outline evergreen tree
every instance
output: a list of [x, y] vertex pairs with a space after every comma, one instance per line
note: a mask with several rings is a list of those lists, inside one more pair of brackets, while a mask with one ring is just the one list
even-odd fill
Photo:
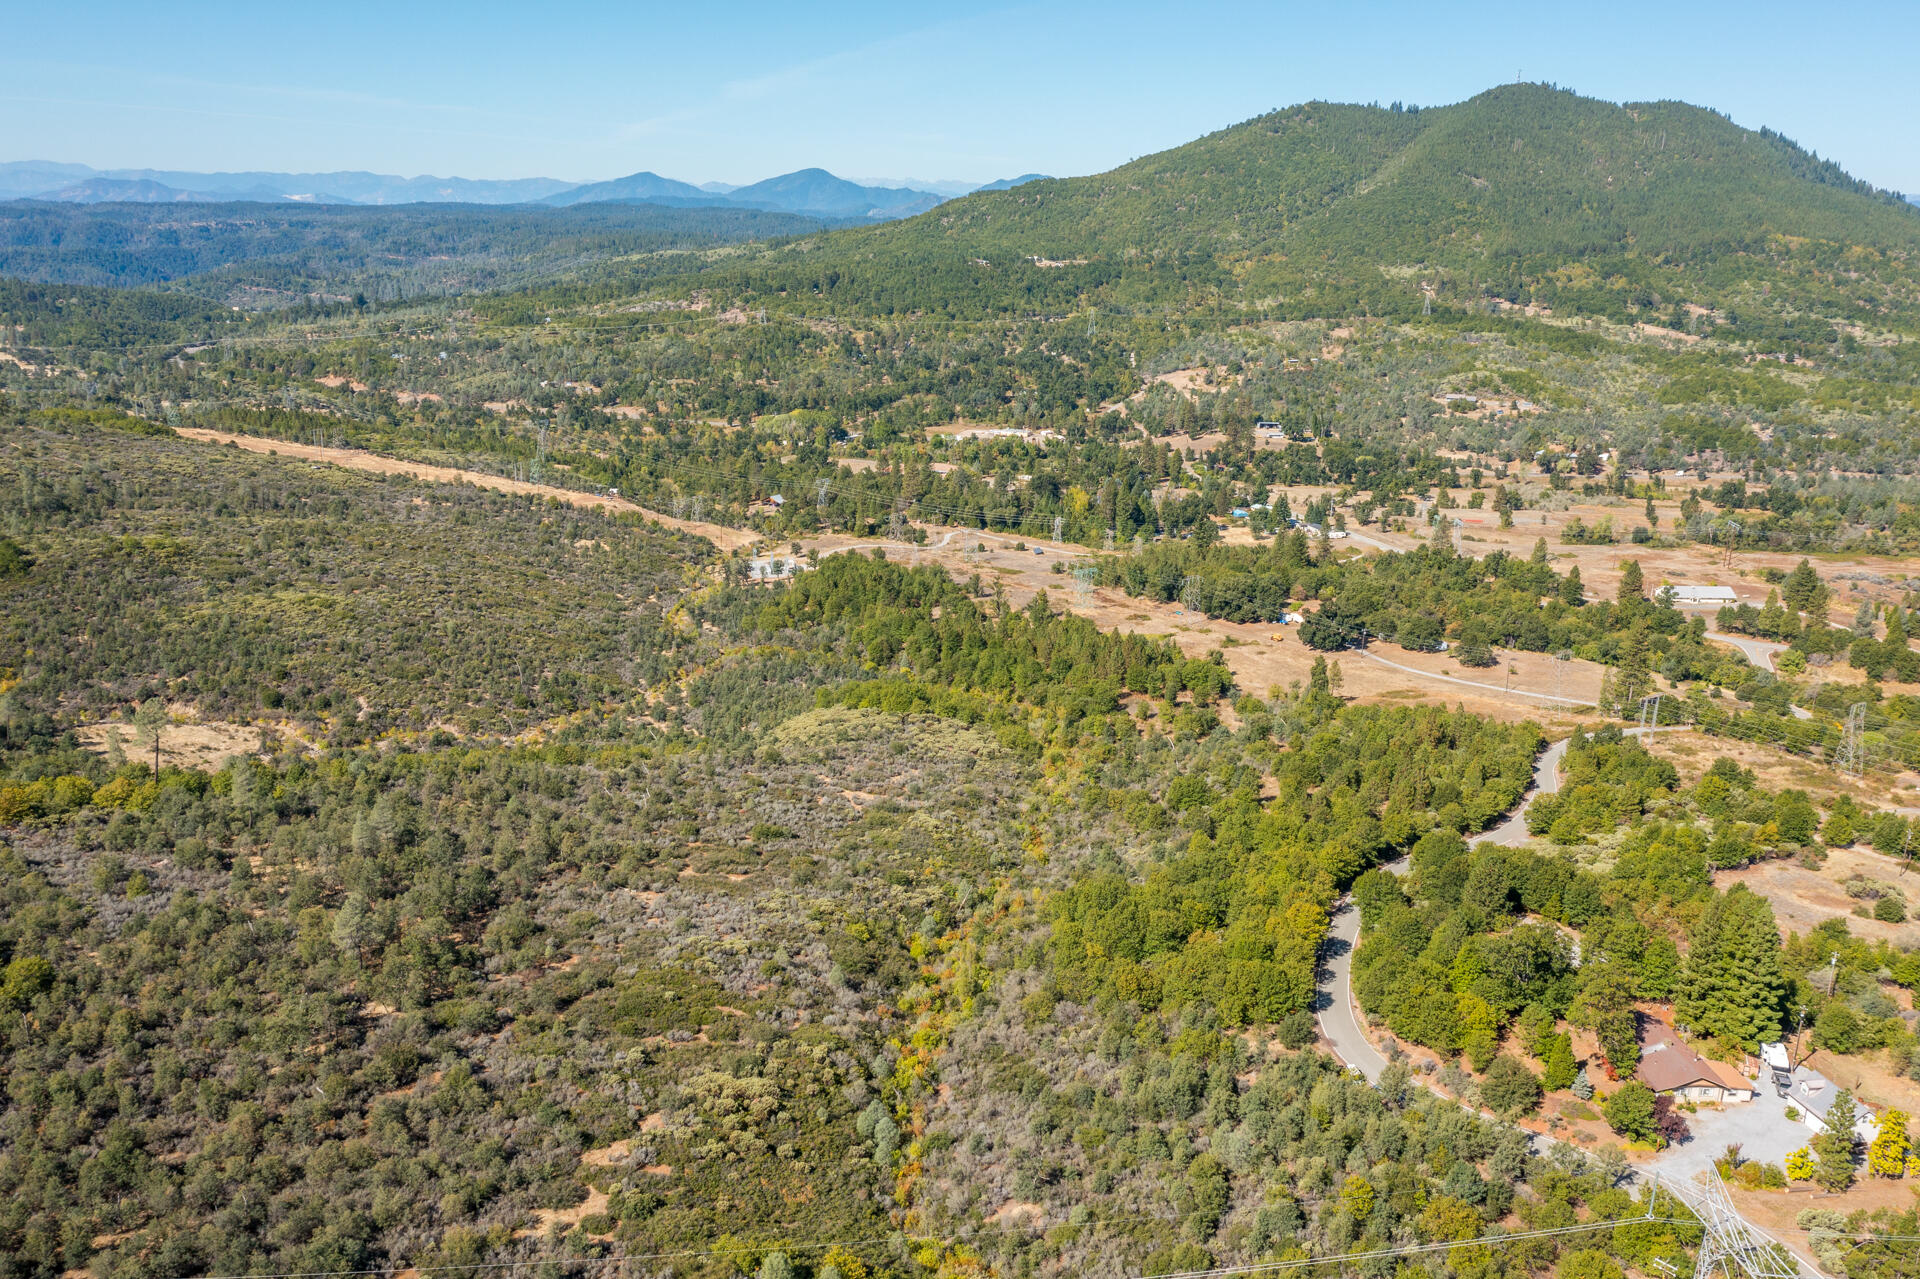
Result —
[[1754, 1050], [1759, 1043], [1780, 1038], [1781, 1006], [1788, 985], [1781, 969], [1779, 935], [1771, 905], [1741, 884], [1710, 903], [1693, 935], [1680, 980], [1676, 1009], [1677, 1018], [1699, 1035], [1715, 1037]]
[[1852, 1093], [1843, 1089], [1838, 1092], [1824, 1119], [1826, 1128], [1809, 1143], [1818, 1161], [1814, 1179], [1831, 1194], [1846, 1190], [1853, 1182], [1855, 1177], [1854, 1165], [1856, 1148], [1855, 1127], [1857, 1112]]
[[1578, 1075], [1578, 1069], [1572, 1054], [1570, 1037], [1564, 1034], [1556, 1034], [1549, 1045], [1544, 1060], [1544, 1071], [1541, 1082], [1545, 1089], [1556, 1090], [1572, 1087]]
[[1618, 714], [1623, 718], [1637, 709], [1641, 700], [1654, 692], [1650, 660], [1650, 642], [1645, 626], [1641, 624], [1633, 627], [1623, 636], [1620, 650], [1618, 676], [1615, 685], [1615, 696]]
[[1579, 607], [1585, 603], [1584, 590], [1579, 569], [1577, 565], [1570, 569], [1561, 586], [1560, 595], [1562, 602], [1570, 606]]
[[1681, 965], [1680, 957], [1674, 942], [1666, 935], [1657, 935], [1650, 939], [1638, 960], [1641, 972], [1640, 991], [1643, 997], [1654, 1000], [1670, 999]]
[[1804, 612], [1809, 608], [1821, 586], [1820, 579], [1807, 560], [1803, 558], [1782, 583], [1782, 601], [1787, 609], [1796, 613]]
[[1637, 558], [1624, 561], [1622, 576], [1617, 593], [1618, 602], [1629, 603], [1645, 599], [1645, 585], [1643, 571]]

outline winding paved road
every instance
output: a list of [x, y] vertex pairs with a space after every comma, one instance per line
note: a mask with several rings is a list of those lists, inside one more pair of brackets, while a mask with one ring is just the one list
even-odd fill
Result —
[[[1360, 917], [1349, 896], [1338, 903], [1330, 920], [1321, 977], [1314, 1002], [1319, 1028], [1340, 1061], [1360, 1071], [1371, 1082], [1377, 1082], [1387, 1063], [1363, 1032], [1352, 993], [1351, 972], [1353, 953], [1359, 939]], [[1560, 769], [1571, 739], [1561, 739], [1548, 745], [1536, 759], [1533, 786], [1505, 819], [1472, 841], [1475, 845], [1489, 843], [1510, 847], [1521, 846], [1530, 836], [1525, 820], [1526, 810], [1536, 796], [1558, 792]], [[1674, 725], [1652, 730], [1637, 728], [1625, 730], [1630, 737], [1652, 731], [1664, 732], [1687, 731], [1690, 725]], [[1398, 875], [1409, 870], [1409, 859], [1404, 857], [1380, 868]]]
[[[1705, 638], [1735, 647], [1754, 665], [1769, 672], [1778, 672], [1773, 657], [1790, 646], [1784, 643], [1712, 631], [1708, 631]], [[1813, 718], [1812, 713], [1799, 705], [1789, 705], [1789, 711], [1798, 720], [1809, 720]]]
[[1718, 632], [1709, 630], [1706, 634], [1707, 639], [1726, 644], [1736, 648], [1752, 663], [1762, 669], [1771, 672], [1776, 670], [1773, 659], [1775, 654], [1786, 649], [1788, 644]]

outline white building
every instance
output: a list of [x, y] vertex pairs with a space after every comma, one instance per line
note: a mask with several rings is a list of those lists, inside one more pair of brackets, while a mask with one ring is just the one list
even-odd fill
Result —
[[1678, 584], [1666, 587], [1676, 605], [1730, 605], [1736, 603], [1738, 596], [1730, 587], [1687, 584]]

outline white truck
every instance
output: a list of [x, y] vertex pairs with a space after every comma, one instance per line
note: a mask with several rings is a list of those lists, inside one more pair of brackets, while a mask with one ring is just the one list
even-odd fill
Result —
[[1781, 1097], [1786, 1097], [1792, 1084], [1791, 1062], [1785, 1045], [1779, 1042], [1771, 1042], [1761, 1045], [1761, 1057], [1777, 1095]]

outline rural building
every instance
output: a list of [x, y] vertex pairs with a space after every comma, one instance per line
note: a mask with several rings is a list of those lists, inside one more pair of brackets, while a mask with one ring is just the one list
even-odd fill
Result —
[[1671, 585], [1665, 589], [1671, 592], [1673, 602], [1677, 605], [1730, 605], [1737, 602], [1737, 595], [1730, 587], [1686, 584]]
[[1712, 1103], [1753, 1101], [1757, 1095], [1756, 1085], [1730, 1066], [1702, 1058], [1681, 1044], [1656, 1042], [1648, 1044], [1634, 1077], [1657, 1093], [1671, 1094], [1679, 1100]]

